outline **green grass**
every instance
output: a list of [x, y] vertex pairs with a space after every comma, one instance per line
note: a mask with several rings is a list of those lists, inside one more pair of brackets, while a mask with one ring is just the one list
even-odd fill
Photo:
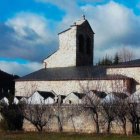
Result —
[[8, 133], [0, 133], [0, 140], [140, 140], [140, 136], [131, 136], [115, 135], [101, 135], [85, 134], [79, 134], [63, 133], [22, 133], [16, 132], [18, 133], [14, 132], [16, 133], [8, 132], [10, 133], [6, 132]]

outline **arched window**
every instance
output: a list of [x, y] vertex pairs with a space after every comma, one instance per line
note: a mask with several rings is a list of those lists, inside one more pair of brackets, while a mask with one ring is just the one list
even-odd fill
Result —
[[83, 35], [79, 35], [78, 39], [79, 43], [79, 52], [84, 52], [84, 39]]
[[86, 53], [89, 54], [91, 53], [91, 41], [89, 37], [87, 37], [86, 42]]

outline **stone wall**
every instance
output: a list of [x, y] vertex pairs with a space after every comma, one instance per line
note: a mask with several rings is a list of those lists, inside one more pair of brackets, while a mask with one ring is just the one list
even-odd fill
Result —
[[29, 96], [37, 90], [44, 91], [51, 91], [53, 90], [57, 95], [61, 94], [62, 95], [66, 95], [72, 92], [86, 93], [87, 92], [91, 90], [96, 90], [103, 91], [108, 93], [109, 92], [126, 92], [127, 90], [127, 88], [125, 84], [124, 80], [120, 80], [114, 79], [116, 80], [75, 80], [57, 81], [16, 81], [15, 90], [16, 88], [15, 95], [18, 96]]
[[60, 34], [59, 37], [59, 50], [55, 53], [43, 61], [46, 63], [47, 63], [47, 68], [62, 67], [75, 66], [76, 64], [76, 27], [74, 27], [69, 30]]
[[[70, 132], [87, 133], [94, 133], [96, 132], [96, 128], [95, 123], [93, 119], [93, 117], [91, 113], [82, 109], [77, 106], [63, 106], [59, 112], [60, 113], [59, 115], [63, 130], [63, 132]], [[54, 115], [49, 121], [47, 125], [44, 127], [44, 131], [60, 132], [59, 131], [59, 125], [58, 120]], [[111, 125], [111, 133], [117, 133], [122, 134], [124, 133], [123, 130], [121, 122], [117, 121], [113, 121]], [[102, 133], [106, 133], [107, 129], [107, 125], [101, 115], [99, 115], [99, 120], [100, 132]], [[37, 131], [37, 130], [30, 122], [25, 119], [24, 122], [23, 129], [26, 131]], [[127, 134], [131, 134], [131, 125], [128, 120], [126, 126], [127, 124], [126, 130]], [[57, 115], [57, 108], [55, 112]]]
[[135, 91], [140, 91], [140, 67], [124, 67], [122, 68], [108, 68], [107, 70], [107, 74], [111, 75], [115, 75], [120, 74], [134, 79], [136, 85], [133, 86], [137, 86], [133, 88], [136, 88]]

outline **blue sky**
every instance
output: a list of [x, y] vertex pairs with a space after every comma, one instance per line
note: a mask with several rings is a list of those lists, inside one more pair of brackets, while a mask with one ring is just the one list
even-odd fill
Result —
[[[37, 2], [34, 0], [21, 0], [23, 1], [15, 0], [2, 0], [0, 7], [0, 16], [1, 14], [0, 19], [2, 21], [4, 21], [15, 16], [16, 13], [23, 11], [35, 13], [37, 13], [37, 14], [45, 16], [47, 18], [55, 20], [61, 20], [65, 13], [63, 10], [59, 9], [60, 8], [50, 3], [46, 4]], [[60, 15], [58, 16], [54, 14], [53, 15], [52, 17], [52, 13], [57, 13]]]
[[139, 58], [140, 44], [140, 4], [139, 0], [20, 0], [1, 0], [0, 3], [0, 69], [1, 69], [12, 74], [24, 75], [41, 68], [42, 66], [42, 60], [52, 53], [58, 49], [58, 38], [57, 33], [69, 27], [76, 20], [80, 19], [82, 14], [85, 14], [95, 33], [95, 61], [101, 58], [107, 54], [112, 55], [119, 50], [124, 47], [128, 48], [135, 53], [136, 58]]

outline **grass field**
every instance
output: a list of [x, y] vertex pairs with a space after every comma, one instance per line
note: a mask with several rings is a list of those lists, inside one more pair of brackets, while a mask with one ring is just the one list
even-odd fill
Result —
[[0, 140], [140, 140], [140, 136], [131, 136], [115, 135], [99, 135], [83, 134], [77, 134], [63, 133], [59, 134], [61, 133], [18, 133], [20, 132], [16, 133], [12, 132], [14, 133], [0, 133]]

